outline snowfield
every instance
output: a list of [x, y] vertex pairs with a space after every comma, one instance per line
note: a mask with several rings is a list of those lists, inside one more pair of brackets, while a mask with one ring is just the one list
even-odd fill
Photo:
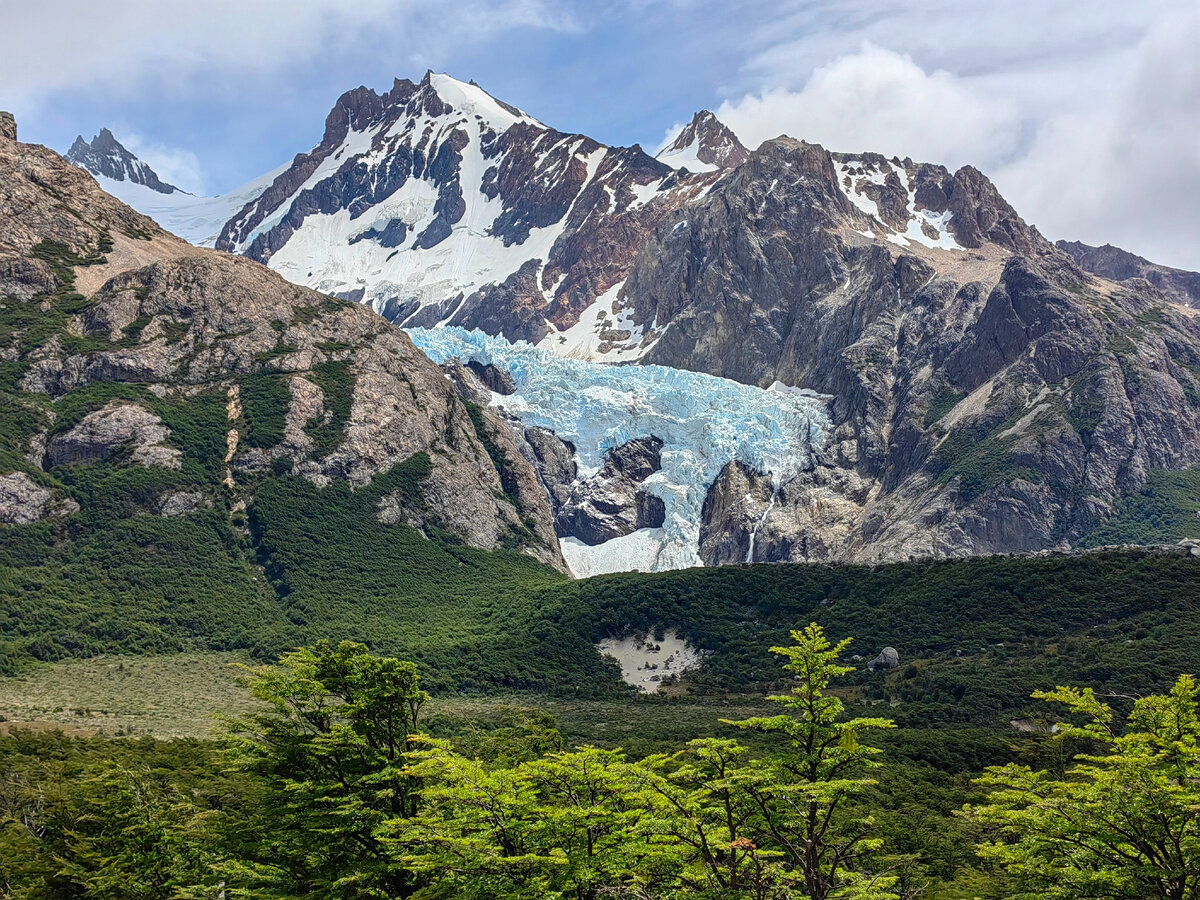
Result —
[[127, 181], [118, 181], [103, 175], [93, 175], [103, 190], [157, 222], [162, 227], [192, 244], [210, 248], [214, 246], [225, 223], [248, 203], [263, 193], [280, 173], [286, 171], [286, 164], [226, 194], [214, 197], [198, 197], [182, 191], [164, 194], [138, 183]]
[[581, 478], [600, 469], [605, 452], [634, 438], [653, 435], [663, 441], [661, 470], [648, 477], [642, 488], [664, 500], [666, 518], [662, 529], [648, 529], [592, 547], [567, 538], [562, 548], [574, 573], [579, 576], [634, 569], [656, 571], [702, 565], [698, 550], [702, 507], [708, 490], [724, 465], [735, 459], [782, 482], [811, 467], [814, 451], [823, 447], [830, 424], [826, 398], [791, 388], [765, 390], [722, 378], [660, 366], [616, 365], [564, 358], [526, 343], [510, 344], [502, 338], [454, 327], [407, 331], [416, 345], [438, 365], [454, 359], [494, 365], [512, 375], [518, 389], [510, 396], [494, 394], [491, 403], [527, 425], [546, 427], [575, 445]]

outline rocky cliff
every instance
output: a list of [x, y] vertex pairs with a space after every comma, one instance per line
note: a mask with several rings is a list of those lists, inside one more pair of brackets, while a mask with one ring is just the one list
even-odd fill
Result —
[[107, 128], [103, 129], [89, 142], [78, 136], [66, 155], [69, 161], [97, 176], [120, 182], [142, 185], [160, 194], [182, 193], [179, 188], [161, 180], [153, 169], [126, 149]]
[[192, 247], [101, 191], [91, 176], [44, 148], [0, 138], [0, 369], [3, 406], [0, 410], [0, 521], [17, 525], [55, 516], [90, 515], [97, 496], [79, 488], [90, 465], [131, 472], [161, 470], [133, 500], [136, 514], [177, 515], [216, 504], [234, 513], [252, 502], [264, 480], [300, 475], [320, 487], [339, 481], [360, 487], [417, 457], [427, 459], [415, 490], [396, 490], [380, 504], [379, 517], [443, 535], [480, 549], [514, 548], [561, 568], [549, 504], [534, 467], [520, 455], [505, 425], [488, 412], [467, 409], [444, 376], [406, 337], [367, 309], [294, 286], [254, 261]]
[[1127, 281], [1133, 279], [1142, 279], [1149, 282], [1171, 301], [1200, 309], [1200, 273], [1187, 271], [1159, 265], [1122, 249], [1108, 244], [1096, 248], [1079, 242], [1058, 241], [1057, 246], [1070, 255], [1083, 270], [1112, 281]]
[[621, 295], [635, 323], [653, 321], [660, 334], [642, 361], [705, 371], [761, 385], [779, 381], [833, 395], [835, 432], [814, 469], [772, 490], [767, 475], [727, 466], [706, 503], [705, 560], [881, 559], [1033, 550], [1072, 544], [1112, 513], [1120, 498], [1141, 485], [1151, 469], [1182, 469], [1200, 464], [1200, 318], [1143, 280], [1118, 283], [1088, 275], [1019, 218], [982, 175], [970, 168], [957, 171], [864, 155], [853, 158], [782, 138], [765, 144], [704, 198], [664, 221], [643, 249]]
[[[383, 95], [362, 87], [344, 94], [329, 115], [322, 141], [274, 178], [223, 228], [220, 247], [263, 261], [290, 280], [368, 304], [396, 323], [417, 327], [459, 326], [536, 344], [563, 357], [689, 369], [763, 388], [806, 391], [827, 397], [832, 423], [801, 472], [760, 471], [734, 455], [696, 501], [699, 556], [707, 563], [825, 559], [868, 560], [1059, 548], [1085, 541], [1158, 471], [1197, 466], [1200, 334], [1191, 275], [1159, 267], [1115, 249], [1051, 244], [1008, 203], [984, 174], [865, 152], [850, 155], [782, 136], [749, 152], [710, 112], [699, 113], [657, 157], [557, 131], [473, 85], [429, 72], [420, 83], [399, 80]], [[511, 452], [535, 466], [560, 532], [586, 543], [648, 534], [657, 511], [638, 506], [641, 489], [615, 471], [573, 469], [545, 435], [528, 439], [516, 429]], [[483, 407], [505, 391], [484, 382], [461, 359], [445, 369], [461, 396]], [[615, 448], [575, 447], [577, 457]]]

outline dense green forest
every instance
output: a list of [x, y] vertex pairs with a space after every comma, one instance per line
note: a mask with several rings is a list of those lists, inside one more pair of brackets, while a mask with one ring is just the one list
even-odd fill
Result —
[[768, 699], [778, 707], [769, 715], [725, 720], [722, 732], [644, 754], [566, 745], [553, 717], [535, 713], [488, 722], [438, 723], [426, 719], [420, 666], [372, 654], [361, 644], [323, 642], [247, 672], [246, 687], [260, 702], [259, 711], [228, 721], [221, 742], [81, 739], [17, 729], [0, 738], [0, 896], [14, 898], [419, 898], [677, 898], [914, 900], [918, 898], [1195, 898], [1200, 890], [1200, 722], [1195, 679], [1183, 675], [1168, 692], [1134, 702], [1125, 720], [1088, 689], [1061, 688], [1038, 695], [1053, 702], [1058, 734], [1027, 737], [985, 767], [935, 766], [903, 750], [906, 730], [878, 713], [863, 714], [841, 698], [836, 683], [851, 673], [848, 639], [834, 644], [816, 624], [795, 631], [777, 648], [790, 688]]
[[[855, 680], [868, 699], [901, 700], [914, 721], [994, 724], [1028, 708], [1032, 689], [1070, 679], [1122, 691], [1163, 689], [1178, 672], [1200, 669], [1200, 560], [1182, 553], [1141, 550], [1038, 557], [994, 557], [869, 567], [788, 565], [732, 567], [568, 580], [518, 553], [475, 551], [436, 533], [429, 537], [402, 525], [383, 525], [371, 514], [379, 496], [398, 487], [417, 491], [425, 463], [418, 456], [355, 492], [342, 483], [319, 489], [300, 477], [265, 478], [246, 514], [215, 506], [177, 519], [137, 513], [101, 521], [78, 519], [0, 529], [0, 658], [8, 671], [41, 660], [106, 653], [167, 652], [193, 648], [248, 649], [264, 660], [314, 639], [355, 640], [428, 666], [431, 688], [461, 691], [529, 690], [573, 697], [616, 697], [625, 692], [613, 668], [592, 650], [593, 642], [623, 633], [675, 629], [710, 655], [687, 689], [698, 694], [759, 691], [779, 678], [768, 650], [801, 621], [816, 621], [837, 633], [854, 634], [867, 660], [885, 646], [898, 648], [902, 667], [884, 677], [861, 671]], [[93, 467], [91, 481], [56, 473], [73, 490], [107, 490], [136, 507], [135, 469]]]
[[[571, 580], [515, 551], [475, 551], [435, 528], [382, 524], [375, 515], [381, 497], [397, 492], [418, 508], [431, 459], [420, 453], [356, 490], [339, 481], [322, 488], [279, 467], [240, 474], [236, 490], [225, 483], [227, 392], [210, 385], [161, 396], [141, 384], [95, 383], [53, 399], [17, 390], [32, 353], [51, 338], [88, 350], [69, 322], [83, 307], [62, 248], [39, 248], [63, 279], [54, 304], [0, 304], [0, 338], [21, 337], [22, 355], [0, 362], [0, 463], [80, 506], [63, 518], [0, 528], [0, 677], [68, 657], [238, 649], [266, 663], [247, 683], [266, 711], [229, 724], [225, 741], [75, 738], [0, 725], [0, 896], [13, 898], [388, 897], [759, 898], [1196, 897], [1195, 689], [1180, 673], [1200, 671], [1200, 560], [1183, 550], [1139, 549], [866, 566], [757, 565]], [[182, 458], [179, 470], [135, 467], [124, 456], [42, 469], [25, 456], [33, 432], [62, 433], [115, 398], [140, 403], [161, 418]], [[1087, 539], [1090, 544], [1173, 541], [1196, 534], [1196, 471], [1158, 473]], [[704, 666], [660, 696], [638, 697], [593, 645], [606, 637], [676, 631], [705, 653]], [[236, 424], [248, 447], [269, 448], [282, 439], [287, 388], [270, 367], [237, 377], [244, 408]], [[571, 726], [535, 709], [541, 699], [636, 719], [640, 730], [621, 745], [574, 747], [563, 736]], [[350, 414], [347, 367], [328, 362], [313, 374], [335, 403], [309, 434], [322, 454], [333, 448]], [[523, 710], [490, 717], [423, 716], [425, 693], [517, 698]], [[186, 516], [164, 517], [156, 507], [164, 493], [187, 490], [202, 498]], [[686, 701], [729, 705], [728, 723], [683, 721]], [[1036, 791], [1065, 818], [1034, 816], [1021, 799]], [[898, 650], [899, 666], [872, 672], [865, 664], [885, 646]], [[1097, 691], [1049, 693], [1059, 712], [1032, 695], [1068, 683]], [[1081, 725], [1045, 735], [1065, 707]], [[1072, 840], [1079, 871], [1054, 866]], [[1136, 844], [1137, 874], [1113, 864]], [[1113, 809], [1101, 801], [1126, 794], [1137, 802]], [[1094, 823], [1129, 825], [1119, 840]], [[1144, 827], [1150, 810], [1167, 811], [1154, 829]]]

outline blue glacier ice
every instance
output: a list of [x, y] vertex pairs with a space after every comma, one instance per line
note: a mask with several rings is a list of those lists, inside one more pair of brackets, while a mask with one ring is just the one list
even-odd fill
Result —
[[[654, 435], [663, 441], [661, 470], [645, 482], [645, 489], [662, 498], [667, 512], [664, 527], [644, 536], [636, 555], [644, 559], [637, 567], [659, 570], [701, 565], [698, 550], [701, 511], [708, 489], [724, 465], [735, 459], [783, 483], [811, 465], [814, 451], [822, 447], [831, 424], [825, 398], [788, 388], [767, 390], [708, 375], [660, 366], [616, 365], [563, 358], [523, 342], [514, 344], [480, 332], [448, 327], [407, 331], [417, 347], [438, 364], [455, 359], [493, 365], [511, 374], [517, 386], [512, 396], [494, 395], [492, 403], [527, 425], [544, 426], [575, 445], [582, 476], [600, 469], [606, 451], [636, 437]], [[592, 574], [635, 566], [618, 558], [631, 549], [631, 535], [590, 549], [564, 540], [564, 553], [576, 574]], [[602, 559], [610, 544], [618, 559]]]

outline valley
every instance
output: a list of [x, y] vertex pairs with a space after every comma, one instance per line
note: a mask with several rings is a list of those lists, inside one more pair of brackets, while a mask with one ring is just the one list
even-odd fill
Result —
[[[196, 204], [245, 202], [224, 226], [217, 248], [262, 261], [293, 282], [362, 303], [413, 333], [444, 367], [505, 354], [516, 361], [522, 341], [559, 356], [594, 363], [591, 396], [640, 370], [674, 370], [682, 394], [692, 372], [825, 403], [819, 440], [785, 416], [771, 422], [786, 443], [812, 445], [784, 461], [764, 456], [753, 428], [718, 451], [693, 443], [682, 454], [708, 462], [685, 479], [655, 473], [646, 491], [625, 490], [611, 514], [635, 527], [582, 526], [582, 539], [551, 509], [576, 574], [763, 561], [877, 562], [1096, 546], [1107, 522], [1157, 473], [1193, 471], [1200, 460], [1200, 329], [1184, 272], [1050, 243], [1005, 200], [984, 174], [968, 165], [957, 170], [870, 152], [844, 153], [783, 136], [748, 150], [714, 114], [702, 110], [659, 155], [561, 132], [471, 84], [429, 71], [419, 83], [398, 79], [390, 91], [350, 90], [330, 111], [320, 143], [250, 189]], [[587, 477], [617, 444], [611, 436], [668, 440], [633, 410], [608, 437], [559, 422], [573, 451], [548, 450], [557, 467], [569, 456], [577, 475], [557, 490], [588, 492]], [[465, 400], [554, 431], [559, 399], [517, 400], [472, 376], [446, 370]], [[113, 185], [151, 189], [104, 174], [139, 162], [123, 148], [77, 141], [76, 161]], [[707, 422], [682, 395], [671, 402], [695, 435]], [[647, 494], [672, 507], [662, 521], [635, 504]], [[1183, 517], [1175, 539], [1200, 536], [1200, 520]], [[537, 468], [546, 465], [521, 433], [515, 446]]]
[[[1136, 799], [1193, 827], [1197, 691], [1188, 673], [1200, 671], [1200, 315], [1193, 275], [1113, 248], [1046, 240], [981, 172], [776, 137], [750, 149], [710, 111], [700, 111], [654, 154], [558, 130], [473, 83], [433, 73], [341, 94], [312, 149], [222, 197], [195, 197], [161, 178], [105, 128], [64, 155], [18, 140], [15, 119], [0, 115], [0, 898], [538, 898], [891, 900], [1036, 897], [1062, 847], [1009, 818], [1029, 777], [1069, 797], [1097, 772], [1145, 775], [1096, 796]], [[1072, 769], [1091, 752], [1121, 764]], [[1135, 877], [1112, 897], [1146, 897]]]

